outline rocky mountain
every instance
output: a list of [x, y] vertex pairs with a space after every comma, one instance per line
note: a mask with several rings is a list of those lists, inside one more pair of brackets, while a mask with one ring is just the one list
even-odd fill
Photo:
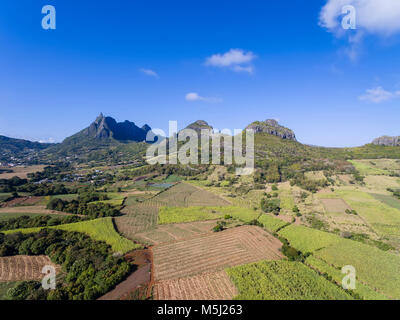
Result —
[[400, 136], [394, 137], [387, 136], [383, 136], [378, 138], [377, 138], [374, 140], [373, 140], [372, 144], [376, 145], [391, 146], [400, 146]]
[[201, 130], [207, 129], [212, 131], [213, 129], [213, 127], [209, 125], [206, 121], [202, 120], [199, 120], [187, 126], [186, 128], [189, 129], [195, 130], [196, 132], [200, 134], [201, 132]]
[[255, 133], [265, 133], [273, 135], [281, 138], [282, 139], [296, 141], [296, 137], [293, 131], [292, 130], [282, 126], [275, 120], [271, 119], [267, 119], [269, 120], [262, 121], [258, 121], [251, 123], [248, 127], [247, 125], [246, 129], [251, 129], [255, 131]]
[[42, 152], [42, 157], [52, 161], [59, 158], [70, 160], [73, 159], [78, 159], [82, 161], [89, 159], [113, 158], [116, 162], [123, 156], [125, 162], [133, 159], [139, 154], [146, 150], [146, 135], [152, 129], [147, 124], [140, 128], [134, 123], [129, 121], [117, 122], [113, 117], [106, 117], [101, 113], [92, 124], [86, 128], [75, 134], [67, 138], [61, 143], [57, 144]]
[[118, 123], [114, 118], [110, 117], [105, 117], [101, 113], [97, 118], [88, 128], [85, 129], [80, 133], [88, 137], [99, 139], [106, 139], [110, 138], [121, 141], [131, 141], [140, 142], [145, 141], [147, 133], [152, 129], [146, 124], [141, 128], [135, 125], [135, 123], [128, 121]]

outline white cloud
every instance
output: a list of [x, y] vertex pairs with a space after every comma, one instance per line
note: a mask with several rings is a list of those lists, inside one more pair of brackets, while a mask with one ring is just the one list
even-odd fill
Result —
[[253, 73], [253, 68], [250, 63], [256, 58], [256, 55], [250, 51], [246, 52], [241, 49], [233, 49], [223, 54], [215, 54], [207, 58], [205, 65], [210, 66], [224, 68], [229, 68], [236, 72], [244, 72]]
[[199, 95], [198, 93], [193, 92], [191, 93], [186, 94], [185, 99], [190, 102], [201, 101], [213, 103], [221, 102], [222, 100], [223, 99], [212, 97], [204, 97]]
[[51, 137], [43, 140], [39, 140], [40, 143], [55, 143], [55, 139]]
[[159, 77], [159, 75], [154, 71], [150, 69], [142, 69], [144, 68], [140, 69], [141, 72], [149, 76], [150, 76], [154, 77], [158, 79]]
[[400, 0], [328, 0], [326, 5], [322, 9], [320, 13], [320, 25], [335, 33], [343, 34], [344, 30], [341, 25], [341, 21], [343, 16], [342, 12], [342, 8], [347, 5], [353, 6], [356, 10], [356, 28], [370, 34], [375, 34], [387, 36], [395, 33], [400, 32]]
[[359, 97], [360, 100], [375, 103], [380, 103], [386, 101], [391, 100], [395, 98], [400, 97], [400, 91], [391, 92], [384, 89], [380, 86], [371, 89], [367, 89], [365, 94]]

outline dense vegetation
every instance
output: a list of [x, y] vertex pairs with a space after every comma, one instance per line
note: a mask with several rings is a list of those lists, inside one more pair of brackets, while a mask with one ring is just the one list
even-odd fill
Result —
[[85, 215], [91, 218], [103, 217], [116, 216], [120, 214], [119, 210], [113, 206], [107, 203], [99, 202], [100, 201], [109, 200], [109, 199], [106, 193], [96, 192], [90, 189], [79, 190], [78, 199], [69, 201], [56, 198], [51, 199], [47, 205], [47, 209], [54, 210], [76, 214]]
[[36, 216], [32, 217], [26, 216], [22, 216], [3, 221], [0, 221], [0, 231], [10, 230], [24, 228], [44, 227], [49, 226], [56, 226], [56, 225], [72, 223], [81, 221], [87, 219], [82, 217], [74, 216], [63, 216], [58, 217], [47, 215], [45, 216]]
[[57, 286], [56, 290], [45, 291], [38, 282], [24, 282], [9, 291], [9, 298], [18, 300], [31, 299], [35, 300], [40, 299], [67, 299], [71, 300], [82, 299], [95, 299], [107, 292], [126, 277], [131, 268], [130, 264], [119, 258], [114, 256], [110, 246], [103, 242], [95, 241], [82, 233], [68, 232], [57, 230], [44, 229], [37, 233], [31, 234], [16, 233], [8, 235], [0, 234], [0, 256], [25, 255], [48, 255], [54, 263], [61, 265], [65, 275], [57, 277]]

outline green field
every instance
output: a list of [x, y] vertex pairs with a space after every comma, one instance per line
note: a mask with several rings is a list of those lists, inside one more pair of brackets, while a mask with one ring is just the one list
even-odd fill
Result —
[[391, 195], [375, 194], [371, 193], [372, 196], [376, 199], [393, 208], [400, 210], [400, 200]]
[[342, 238], [334, 234], [329, 233], [306, 227], [291, 224], [290, 226], [284, 228], [278, 232], [279, 235], [287, 239], [291, 246], [304, 253], [310, 253], [314, 252], [319, 249], [338, 244], [341, 242]]
[[[135, 249], [141, 248], [142, 246], [131, 241], [119, 235], [115, 230], [113, 223], [112, 218], [108, 217], [99, 219], [86, 221], [81, 222], [50, 227], [56, 229], [74, 232], [80, 232], [89, 235], [92, 239], [100, 241], [104, 241], [112, 247], [113, 251], [118, 252], [125, 253]], [[29, 228], [5, 231], [2, 233], [9, 234], [19, 232], [27, 234], [28, 233], [35, 233], [41, 230], [43, 228]]]
[[64, 195], [59, 195], [51, 196], [51, 198], [57, 198], [61, 199], [65, 201], [77, 200], [78, 196], [78, 194], [62, 194]]
[[357, 278], [367, 285], [371, 288], [376, 289], [380, 292], [391, 298], [400, 299], [400, 256], [385, 252], [373, 247], [354, 241], [345, 239], [341, 239], [340, 243], [335, 245], [329, 246], [314, 253], [316, 257], [337, 268], [341, 268], [346, 265], [351, 265], [355, 267], [357, 274]]
[[[344, 275], [339, 268], [335, 268], [329, 265], [323, 261], [313, 256], [309, 256], [306, 260], [305, 263], [312, 268], [322, 274], [326, 274], [330, 276], [338, 285], [341, 285]], [[389, 298], [384, 295], [377, 292], [368, 286], [364, 284], [360, 281], [356, 281], [356, 289], [353, 291], [357, 294], [364, 300], [386, 300]]]
[[249, 209], [231, 206], [224, 207], [190, 207], [186, 208], [178, 207], [162, 207], [159, 212], [158, 224], [167, 224], [188, 222], [199, 221], [212, 220], [222, 218], [226, 215], [230, 215], [235, 219], [240, 220], [244, 222], [249, 222], [258, 218], [260, 213], [251, 209]]
[[360, 172], [361, 175], [385, 175], [389, 174], [389, 171], [384, 169], [381, 169], [375, 166], [370, 163], [363, 161], [353, 160], [349, 160], [349, 162], [351, 162], [356, 169], [356, 170]]
[[288, 223], [277, 218], [275, 218], [266, 214], [262, 214], [258, 219], [259, 222], [263, 224], [264, 228], [271, 232], [275, 232], [287, 225], [288, 225]]
[[264, 261], [257, 263], [230, 268], [226, 271], [239, 291], [239, 295], [234, 299], [243, 300], [349, 300], [353, 298], [339, 287], [325, 279], [303, 264], [299, 262], [291, 262], [284, 260], [279, 261]]

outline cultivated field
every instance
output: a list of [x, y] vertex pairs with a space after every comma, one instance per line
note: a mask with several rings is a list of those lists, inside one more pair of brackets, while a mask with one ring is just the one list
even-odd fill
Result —
[[230, 206], [226, 206], [222, 207], [190, 207], [186, 208], [176, 207], [162, 207], [159, 212], [159, 217], [158, 224], [166, 224], [188, 222], [196, 221], [213, 220], [217, 219], [222, 218], [227, 215], [244, 222], [249, 222], [256, 219], [260, 216], [260, 212], [250, 209], [238, 207]]
[[342, 199], [320, 199], [320, 200], [324, 206], [325, 210], [329, 213], [345, 213], [346, 210], [352, 210], [348, 204]]
[[191, 184], [185, 183], [180, 183], [161, 193], [154, 198], [164, 206], [188, 207], [191, 206], [226, 206], [231, 204], [229, 202], [214, 194]]
[[[122, 212], [125, 216], [115, 218], [115, 221], [118, 231], [130, 239], [136, 239], [136, 234], [151, 230], [157, 226], [159, 210], [162, 206], [169, 207], [209, 206], [223, 206], [231, 204], [218, 196], [194, 186], [184, 183], [180, 183], [162, 192], [150, 199], [141, 201], [134, 196], [127, 198], [124, 204], [125, 206]], [[184, 221], [175, 221], [179, 223]]]
[[43, 266], [50, 265], [56, 268], [56, 271], [60, 271], [60, 267], [51, 262], [51, 260], [46, 256], [27, 256], [19, 255], [21, 256], [4, 257], [0, 257], [0, 281], [16, 281], [37, 280], [42, 279], [45, 275], [41, 273]]
[[177, 224], [173, 224], [161, 225], [154, 229], [150, 230], [146, 232], [138, 233], [135, 236], [139, 241], [153, 245], [159, 245], [157, 244], [172, 242], [185, 239], [190, 239], [206, 233], [212, 233], [212, 228], [216, 225], [216, 221], [202, 221], [198, 222], [185, 223]]
[[279, 249], [282, 244], [275, 238], [259, 227], [245, 226], [231, 229], [218, 233], [208, 234], [189, 240], [184, 240], [169, 244], [164, 244], [154, 247], [154, 270], [156, 281], [186, 277], [206, 272], [210, 272], [219, 271], [227, 267], [249, 263], [267, 259], [271, 260], [280, 259], [283, 257]]
[[235, 298], [242, 300], [348, 300], [353, 298], [339, 287], [320, 276], [316, 272], [299, 262], [291, 262], [283, 260], [281, 261], [264, 261], [257, 263], [230, 268], [226, 271], [238, 289], [240, 294]]
[[9, 169], [13, 171], [12, 173], [1, 173], [0, 175], [0, 179], [10, 179], [15, 176], [16, 176], [22, 179], [26, 179], [28, 173], [33, 173], [37, 172], [42, 171], [45, 166], [43, 165], [34, 165], [36, 166], [23, 167], [19, 167], [7, 168], [5, 169]]
[[218, 272], [201, 274], [192, 277], [169, 280], [164, 280], [156, 283], [153, 290], [155, 300], [232, 300], [238, 293], [236, 288], [224, 270]]

